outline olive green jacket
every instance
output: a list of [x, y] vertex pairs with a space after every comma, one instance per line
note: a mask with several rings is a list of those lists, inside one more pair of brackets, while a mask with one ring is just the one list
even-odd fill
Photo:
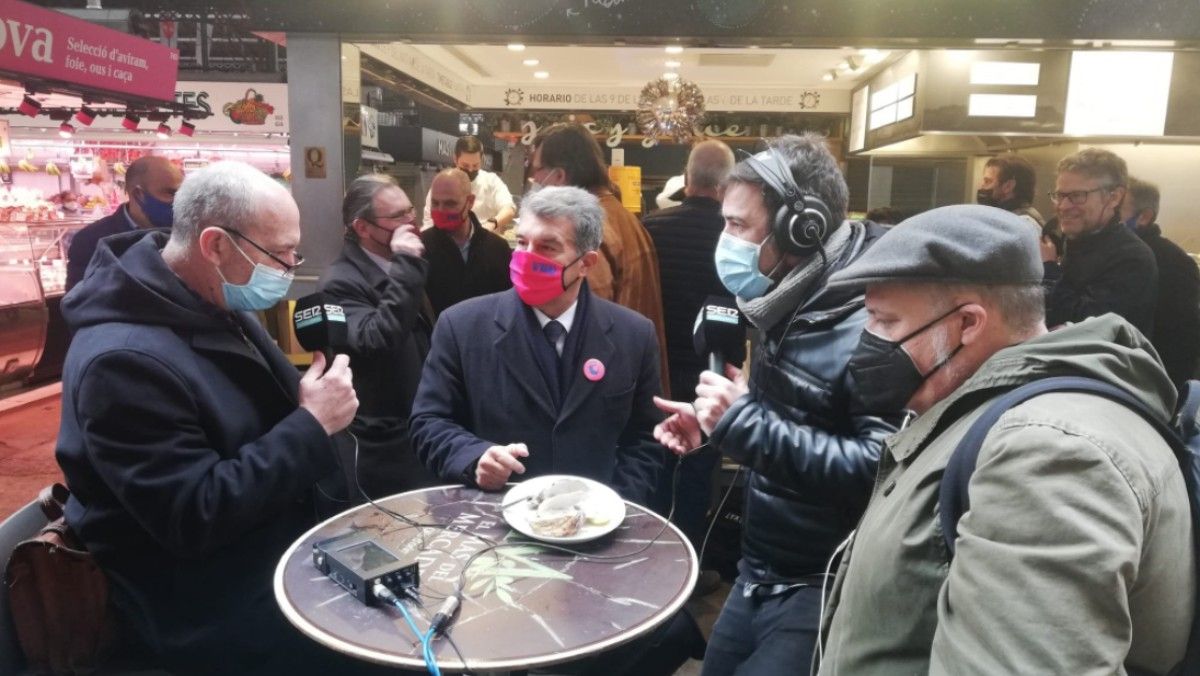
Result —
[[826, 618], [823, 675], [982, 674], [1052, 674], [1070, 676], [1125, 674], [1125, 665], [1164, 674], [1182, 657], [1193, 613], [1195, 575], [1189, 503], [1181, 472], [1169, 446], [1145, 420], [1125, 406], [1093, 395], [1054, 392], [1018, 405], [1002, 416], [984, 441], [969, 487], [971, 509], [960, 519], [956, 556], [949, 557], [938, 518], [938, 489], [946, 462], [968, 427], [994, 396], [1039, 377], [1082, 374], [1128, 388], [1165, 421], [1178, 396], [1148, 341], [1124, 320], [1108, 313], [999, 351], [958, 389], [886, 442], [873, 496], [839, 570]]

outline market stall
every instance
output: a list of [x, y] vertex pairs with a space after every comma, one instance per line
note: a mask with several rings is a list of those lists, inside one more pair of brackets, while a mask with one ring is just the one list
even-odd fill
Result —
[[74, 124], [87, 126], [101, 119], [119, 118], [122, 124], [133, 118], [150, 117], [187, 119], [206, 117], [196, 106], [175, 103], [178, 52], [167, 47], [17, 0], [0, 0], [5, 26], [26, 36], [21, 40], [0, 40], [0, 80], [10, 83], [0, 91], [0, 181], [0, 388], [59, 375], [68, 339], [57, 305], [65, 289], [66, 251], [73, 233], [96, 217], [116, 207], [121, 158], [110, 163], [102, 154], [78, 153], [66, 148], [43, 148], [13, 133], [12, 118], [23, 118], [65, 140], [73, 134]]

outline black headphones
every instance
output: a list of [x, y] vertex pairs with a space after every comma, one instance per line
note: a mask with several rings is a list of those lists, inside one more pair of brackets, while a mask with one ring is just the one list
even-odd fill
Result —
[[[789, 168], [774, 148], [769, 147], [766, 151], [755, 156], [746, 155], [744, 162], [782, 199], [782, 204], [775, 215], [772, 225], [772, 233], [778, 246], [784, 254], [801, 254], [822, 246], [831, 231], [831, 218], [828, 207], [820, 198], [802, 191], [797, 185]], [[769, 156], [770, 162], [758, 159], [764, 155]]]

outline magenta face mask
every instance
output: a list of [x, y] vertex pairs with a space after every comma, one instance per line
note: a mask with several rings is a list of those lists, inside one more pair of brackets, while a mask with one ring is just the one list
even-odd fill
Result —
[[[533, 307], [541, 306], [559, 296], [568, 287], [563, 278], [565, 269], [582, 258], [582, 254], [566, 266], [548, 258], [529, 251], [518, 250], [513, 252], [509, 267], [511, 280], [522, 302]], [[577, 277], [572, 283], [581, 279]]]

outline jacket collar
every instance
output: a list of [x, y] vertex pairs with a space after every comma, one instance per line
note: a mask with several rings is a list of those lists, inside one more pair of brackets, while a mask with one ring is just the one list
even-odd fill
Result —
[[372, 287], [376, 287], [387, 282], [387, 276], [383, 271], [368, 255], [359, 243], [347, 239], [344, 244], [342, 252], [346, 259], [353, 265]]

